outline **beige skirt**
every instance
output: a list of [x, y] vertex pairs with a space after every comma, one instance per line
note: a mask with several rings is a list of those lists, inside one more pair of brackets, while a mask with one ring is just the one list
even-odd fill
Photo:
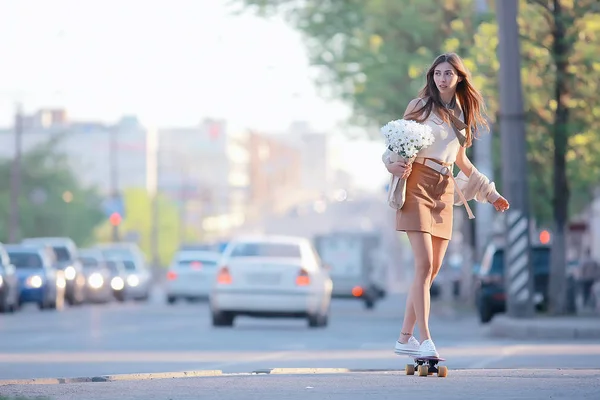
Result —
[[411, 173], [406, 183], [406, 197], [402, 208], [396, 212], [396, 231], [414, 231], [425, 232], [444, 239], [451, 239], [453, 224], [454, 185], [449, 176], [441, 174], [431, 168], [419, 163], [413, 163]]

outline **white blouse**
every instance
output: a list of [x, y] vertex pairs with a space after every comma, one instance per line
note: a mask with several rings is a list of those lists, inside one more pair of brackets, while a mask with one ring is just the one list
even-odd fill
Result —
[[[420, 151], [417, 155], [417, 157], [431, 158], [447, 163], [452, 164], [455, 162], [460, 147], [460, 143], [450, 123], [443, 120], [432, 111], [427, 119], [423, 123], [431, 127], [435, 140], [432, 145]], [[461, 109], [460, 120], [464, 121], [464, 115]]]

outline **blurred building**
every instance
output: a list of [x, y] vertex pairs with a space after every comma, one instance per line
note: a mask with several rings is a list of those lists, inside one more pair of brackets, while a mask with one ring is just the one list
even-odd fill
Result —
[[[117, 188], [134, 187], [145, 187], [146, 179], [146, 130], [134, 116], [124, 117], [115, 124], [107, 124], [99, 122], [70, 120], [65, 109], [42, 109], [30, 115], [23, 115], [22, 120], [22, 151], [27, 152], [35, 147], [47, 145], [51, 140], [59, 140], [58, 149], [67, 155], [71, 168], [83, 185], [96, 187], [103, 195], [110, 195], [113, 183]], [[0, 132], [0, 158], [10, 158], [14, 156], [15, 145], [14, 130], [10, 128]], [[114, 162], [111, 161], [111, 151], [114, 147]], [[116, 178], [111, 182], [111, 175]]]
[[298, 200], [298, 196], [302, 189], [301, 184], [302, 160], [301, 152], [281, 139], [274, 136], [264, 135], [252, 132], [248, 137], [249, 171], [249, 218], [257, 219], [272, 213], [276, 214], [283, 212]]
[[248, 157], [243, 136], [230, 134], [224, 120], [206, 119], [196, 126], [158, 129], [158, 190], [178, 202], [183, 212], [183, 219], [187, 225], [207, 237], [217, 237], [225, 235], [244, 221], [247, 201], [248, 180], [247, 173]]
[[[26, 152], [37, 146], [43, 146], [55, 139], [60, 140], [58, 149], [65, 153], [73, 171], [83, 185], [96, 187], [104, 196], [110, 196], [114, 190], [121, 192], [130, 188], [145, 188], [151, 192], [155, 189], [178, 204], [186, 230], [190, 229], [207, 238], [225, 237], [249, 220], [259, 221], [307, 205], [311, 206], [339, 189], [331, 186], [332, 176], [329, 166], [327, 135], [312, 131], [306, 123], [297, 122], [284, 133], [270, 134], [248, 131], [230, 133], [224, 120], [206, 119], [193, 126], [148, 129], [134, 116], [125, 116], [114, 124], [91, 121], [72, 120], [65, 109], [43, 109], [29, 115], [22, 116], [22, 151]], [[0, 130], [0, 157], [10, 158], [14, 156], [14, 129]]]

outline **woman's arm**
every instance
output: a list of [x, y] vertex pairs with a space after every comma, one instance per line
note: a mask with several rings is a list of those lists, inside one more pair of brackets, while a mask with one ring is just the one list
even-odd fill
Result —
[[[461, 146], [458, 152], [455, 163], [464, 174], [469, 178], [475, 168], [473, 164], [469, 159], [466, 154], [466, 148]], [[509, 208], [509, 204], [507, 200], [498, 193], [496, 191], [498, 198], [492, 203], [497, 211], [504, 211]]]
[[461, 146], [458, 152], [455, 163], [464, 174], [469, 178], [471, 174], [474, 167], [474, 166], [466, 154], [466, 148], [462, 146]]

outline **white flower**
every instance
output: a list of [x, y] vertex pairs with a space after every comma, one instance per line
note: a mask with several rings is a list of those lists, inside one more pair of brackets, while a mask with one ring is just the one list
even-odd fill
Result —
[[388, 149], [402, 157], [409, 159], [415, 157], [419, 151], [433, 144], [435, 138], [430, 127], [415, 121], [400, 119], [391, 121], [383, 126], [380, 131], [385, 138]]

